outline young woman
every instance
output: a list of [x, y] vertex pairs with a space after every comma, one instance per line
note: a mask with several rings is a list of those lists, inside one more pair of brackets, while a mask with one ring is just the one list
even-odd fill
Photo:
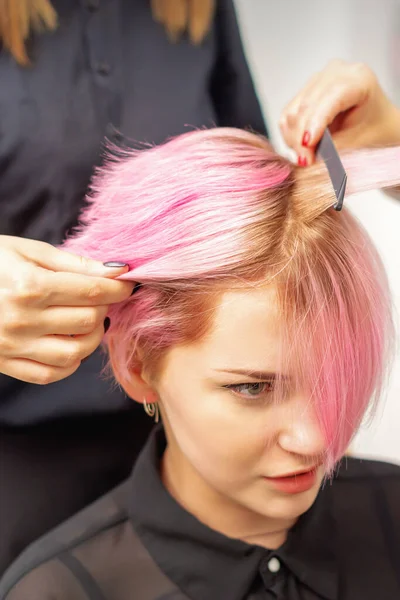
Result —
[[[389, 295], [382, 265], [366, 233], [346, 209], [338, 213], [332, 208], [335, 198], [327, 172], [321, 163], [302, 170], [276, 154], [265, 139], [236, 129], [217, 129], [186, 134], [160, 147], [110, 161], [94, 182], [91, 204], [83, 217], [81, 230], [65, 244], [66, 249], [98, 259], [111, 253], [131, 268], [124, 278], [140, 282], [131, 297], [108, 310], [109, 328], [105, 340], [116, 381], [159, 422], [127, 482], [31, 546], [5, 575], [0, 587], [0, 600], [239, 600], [243, 599], [316, 600], [392, 600], [400, 594], [400, 565], [396, 562], [400, 533], [400, 468], [393, 465], [342, 457], [367, 410], [379, 396], [390, 361], [392, 326]], [[343, 156], [349, 194], [373, 187], [392, 186], [400, 181], [398, 147]]]

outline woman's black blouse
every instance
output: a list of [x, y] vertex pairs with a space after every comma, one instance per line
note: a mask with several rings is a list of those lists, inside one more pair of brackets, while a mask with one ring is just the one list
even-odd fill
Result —
[[[131, 145], [137, 142], [159, 143], [174, 135], [199, 127], [223, 126], [248, 127], [262, 133], [267, 132], [243, 51], [232, 0], [217, 0], [217, 11], [211, 31], [201, 45], [195, 47], [186, 38], [171, 44], [163, 27], [152, 19], [149, 0], [51, 0], [59, 16], [59, 28], [53, 33], [43, 34], [30, 41], [31, 67], [20, 68], [6, 51], [0, 52], [0, 234], [16, 235], [58, 244], [77, 220], [94, 166], [100, 162], [105, 137], [117, 145]], [[72, 377], [45, 387], [31, 385], [0, 375], [0, 425], [25, 425], [65, 416], [118, 411], [131, 405], [119, 389], [111, 391], [109, 383], [98, 377], [102, 367], [102, 357], [96, 352]], [[104, 256], [105, 261], [119, 258], [114, 256]]]
[[226, 537], [208, 528], [181, 507], [164, 488], [159, 475], [159, 465], [166, 443], [163, 429], [159, 426], [152, 434], [136, 464], [131, 479], [32, 545], [8, 570], [0, 583], [0, 600], [397, 600], [400, 596], [400, 467], [387, 463], [349, 458], [343, 460], [333, 481], [323, 486], [312, 508], [300, 518], [283, 546], [273, 551]]

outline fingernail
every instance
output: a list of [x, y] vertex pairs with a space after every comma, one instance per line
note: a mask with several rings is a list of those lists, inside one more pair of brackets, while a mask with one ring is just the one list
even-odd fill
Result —
[[109, 262], [105, 262], [102, 264], [106, 267], [117, 268], [127, 267], [129, 265], [127, 264], [122, 262], [116, 261], [107, 261]]
[[110, 326], [110, 318], [108, 317], [106, 317], [104, 321], [104, 333], [108, 333], [107, 332]]
[[303, 167], [307, 166], [307, 161], [306, 157], [303, 157], [299, 156], [298, 159], [298, 165]]
[[310, 141], [311, 137], [311, 136], [309, 131], [305, 131], [303, 135], [302, 141], [302, 145], [305, 147], [307, 147]]
[[142, 286], [142, 284], [140, 283], [136, 283], [131, 293], [131, 296], [135, 294]]

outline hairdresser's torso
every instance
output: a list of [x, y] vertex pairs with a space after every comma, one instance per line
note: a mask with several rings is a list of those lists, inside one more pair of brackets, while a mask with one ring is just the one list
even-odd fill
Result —
[[[0, 234], [18, 235], [57, 244], [76, 222], [94, 166], [100, 162], [105, 137], [118, 146], [138, 142], [159, 143], [190, 128], [217, 125], [245, 127], [264, 132], [264, 123], [243, 53], [231, 0], [220, 0], [212, 29], [201, 45], [195, 46], [185, 37], [178, 43], [170, 43], [163, 27], [152, 19], [149, 0], [54, 0], [60, 23], [56, 32], [41, 35], [30, 41], [31, 67], [22, 68], [3, 50], [0, 55]], [[47, 386], [45, 390], [0, 375], [0, 424], [23, 425], [61, 416], [118, 410], [130, 404], [119, 390], [107, 394], [109, 385], [99, 380], [100, 359], [95, 355], [69, 380]]]

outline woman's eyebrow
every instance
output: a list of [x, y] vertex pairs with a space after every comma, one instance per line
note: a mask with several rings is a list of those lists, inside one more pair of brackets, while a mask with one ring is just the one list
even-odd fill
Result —
[[219, 372], [239, 375], [254, 379], [264, 380], [273, 379], [277, 379], [278, 377], [281, 379], [288, 379], [288, 377], [282, 375], [272, 371], [265, 372], [255, 369], [215, 369], [215, 371]]

